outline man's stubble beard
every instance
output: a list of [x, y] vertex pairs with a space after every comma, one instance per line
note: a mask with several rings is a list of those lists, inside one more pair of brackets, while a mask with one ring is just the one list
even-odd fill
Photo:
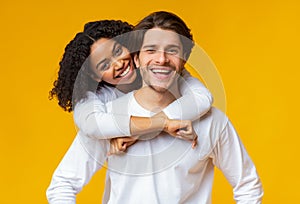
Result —
[[[144, 85], [145, 86], [149, 87], [149, 88], [158, 93], [160, 93], [162, 94], [167, 92], [168, 91], [172, 93], [174, 90], [178, 90], [178, 82], [180, 78], [181, 76], [182, 78], [182, 70], [185, 68], [183, 67], [178, 71], [180, 72], [176, 72], [176, 70], [174, 70], [174, 76], [172, 76], [172, 81], [166, 88], [158, 85], [152, 84], [151, 83], [150, 77], [147, 78], [146, 76], [144, 79], [144, 73], [148, 72], [152, 72], [151, 71], [148, 66], [147, 68], [146, 66], [145, 70], [140, 71], [143, 72], [142, 75], [142, 77]], [[145, 75], [147, 75], [146, 73]]]

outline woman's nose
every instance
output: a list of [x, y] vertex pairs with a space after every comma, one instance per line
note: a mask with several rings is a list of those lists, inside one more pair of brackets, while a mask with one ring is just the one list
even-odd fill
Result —
[[112, 64], [114, 69], [117, 70], [121, 69], [123, 66], [123, 60], [119, 59], [120, 60], [117, 59], [115, 60], [114, 60]]

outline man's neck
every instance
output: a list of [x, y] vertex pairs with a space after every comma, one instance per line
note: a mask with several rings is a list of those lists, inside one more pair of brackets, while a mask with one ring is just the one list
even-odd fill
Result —
[[158, 91], [153, 88], [154, 87], [147, 86], [143, 86], [143, 87], [136, 91], [134, 95], [135, 98], [138, 103], [144, 108], [152, 112], [158, 113], [159, 112], [167, 106], [174, 101], [180, 96], [179, 93], [177, 86], [172, 86], [172, 89], [163, 91]]

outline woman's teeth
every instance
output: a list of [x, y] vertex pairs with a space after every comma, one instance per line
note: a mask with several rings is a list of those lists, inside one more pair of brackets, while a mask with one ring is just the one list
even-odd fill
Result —
[[128, 65], [127, 69], [118, 76], [122, 77], [128, 74], [130, 70], [130, 65]]

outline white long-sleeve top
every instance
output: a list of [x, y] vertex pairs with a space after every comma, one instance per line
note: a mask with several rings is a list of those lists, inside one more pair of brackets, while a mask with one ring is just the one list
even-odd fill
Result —
[[[108, 165], [103, 203], [116, 204], [122, 203], [126, 204], [143, 203], [148, 204], [163, 203], [191, 203], [210, 204], [214, 170], [215, 166], [220, 169], [233, 188], [234, 198], [238, 204], [260, 204], [263, 193], [262, 186], [255, 167], [228, 118], [219, 110], [213, 108], [199, 120], [194, 121], [193, 126], [198, 136], [198, 145], [195, 149], [191, 149], [191, 143], [186, 141], [174, 138], [168, 135], [161, 135], [152, 139], [139, 141], [129, 148], [126, 154], [106, 157], [109, 144], [107, 140], [98, 140], [82, 135], [80, 131], [70, 148], [53, 175], [52, 181], [47, 191], [48, 202], [52, 204], [58, 203], [62, 204], [75, 203], [76, 195], [98, 169], [107, 161]], [[113, 102], [119, 104], [129, 104], [128, 108], [129, 114], [140, 116], [150, 116], [154, 114], [139, 105], [134, 98], [134, 94], [129, 94]], [[107, 107], [108, 112], [113, 108], [113, 104], [108, 102]]]
[[[100, 91], [100, 93], [96, 95], [89, 91], [87, 99], [77, 104], [74, 109], [74, 120], [78, 128], [86, 135], [93, 138], [104, 139], [125, 136], [130, 136], [130, 116], [126, 109], [119, 109], [117, 113], [108, 113], [105, 104], [114, 99], [124, 95], [124, 94], [117, 89], [112, 87], [104, 86]], [[171, 119], [194, 120], [198, 118], [209, 110], [213, 102], [213, 97], [209, 91], [198, 79], [193, 77], [184, 68], [181, 80], [179, 80], [179, 90], [182, 96], [165, 108], [164, 108], [163, 112]], [[180, 107], [190, 107], [183, 110]]]

